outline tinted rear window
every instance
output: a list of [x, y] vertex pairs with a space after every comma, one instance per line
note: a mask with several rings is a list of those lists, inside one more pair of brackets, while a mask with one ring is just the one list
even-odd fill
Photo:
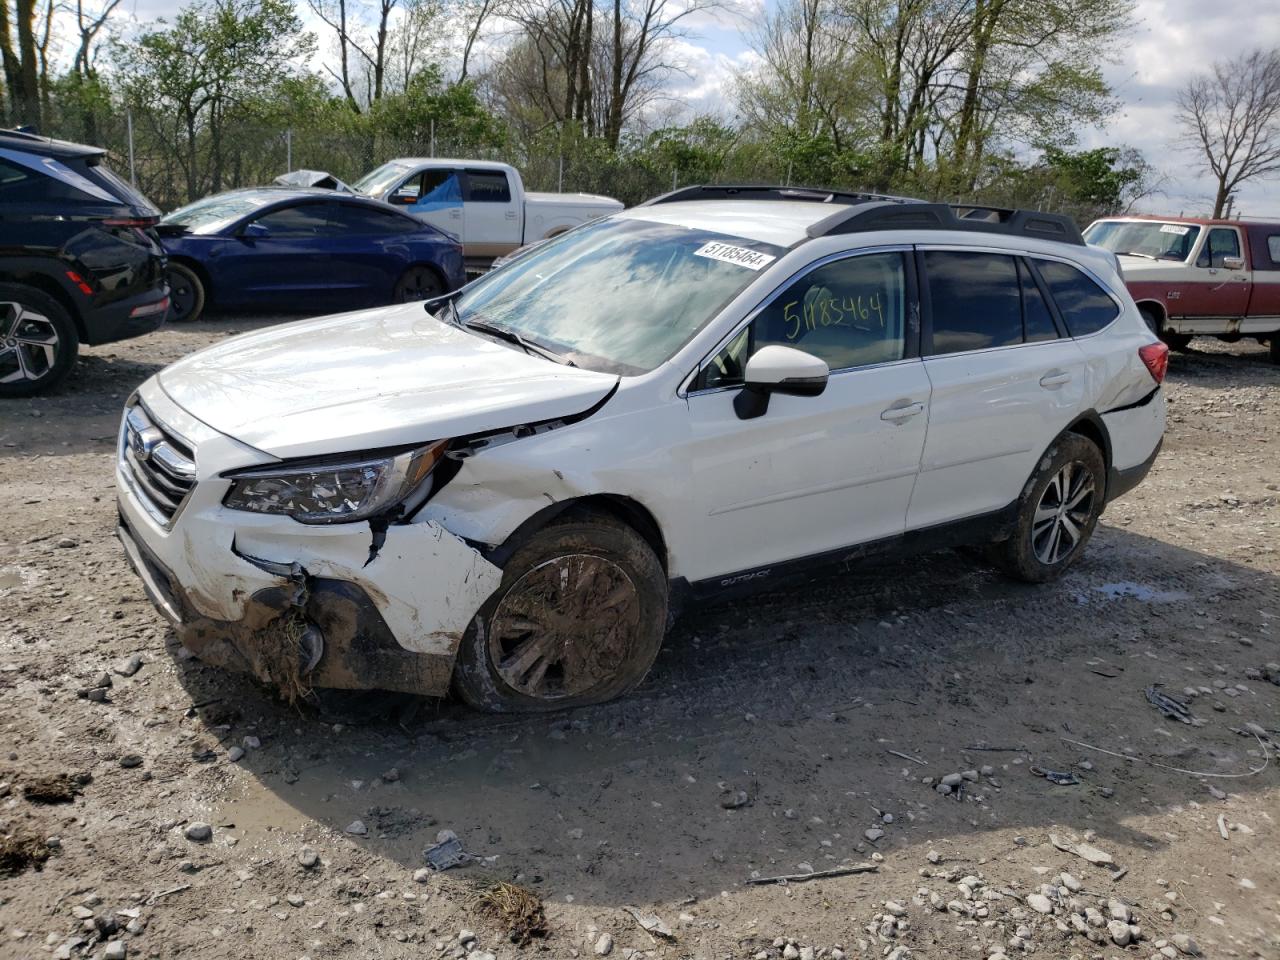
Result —
[[1095, 281], [1073, 266], [1058, 261], [1036, 260], [1036, 265], [1054, 300], [1071, 336], [1078, 337], [1094, 333], [1109, 325], [1119, 314], [1119, 308], [1115, 302]]
[[934, 355], [985, 349], [1021, 343], [1023, 339], [1021, 295], [1015, 261], [1011, 256], [980, 253], [929, 251], [924, 254], [932, 316], [932, 351]]

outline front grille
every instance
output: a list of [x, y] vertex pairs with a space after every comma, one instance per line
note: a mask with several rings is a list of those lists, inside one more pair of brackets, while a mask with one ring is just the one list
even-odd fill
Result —
[[121, 435], [119, 455], [122, 463], [135, 484], [137, 493], [157, 521], [167, 526], [181, 508], [195, 485], [195, 469], [194, 454], [189, 446], [151, 418], [140, 403], [127, 408]]

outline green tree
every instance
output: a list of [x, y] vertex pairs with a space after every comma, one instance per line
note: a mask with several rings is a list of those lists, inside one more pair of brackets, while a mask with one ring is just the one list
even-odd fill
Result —
[[181, 167], [189, 201], [223, 188], [230, 164], [244, 151], [252, 151], [259, 145], [228, 139], [228, 132], [236, 121], [265, 113], [286, 82], [300, 75], [298, 64], [314, 53], [315, 39], [305, 31], [292, 5], [286, 0], [209, 0], [182, 9], [170, 27], [162, 19], [157, 28], [144, 33], [134, 43], [116, 43], [113, 54], [124, 99], [148, 125], [155, 136], [179, 146], [176, 159]]

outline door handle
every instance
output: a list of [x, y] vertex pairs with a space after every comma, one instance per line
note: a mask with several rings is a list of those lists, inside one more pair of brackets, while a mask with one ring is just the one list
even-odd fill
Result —
[[462, 213], [460, 210], [455, 209], [450, 211], [450, 217], [453, 219], [461, 219]]
[[518, 217], [514, 210], [508, 210], [505, 214], [505, 218], [508, 220], [514, 220]]
[[1042, 377], [1039, 382], [1042, 387], [1049, 388], [1053, 388], [1068, 384], [1072, 379], [1071, 373], [1059, 371], [1049, 373]]
[[924, 406], [920, 401], [897, 406], [893, 406], [885, 410], [880, 414], [880, 418], [884, 421], [898, 423], [906, 420], [923, 412]]

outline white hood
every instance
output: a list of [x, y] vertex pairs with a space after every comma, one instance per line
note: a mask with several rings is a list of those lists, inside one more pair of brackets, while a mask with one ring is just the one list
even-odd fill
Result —
[[287, 324], [233, 338], [184, 358], [161, 372], [159, 384], [172, 400], [206, 425], [278, 458], [332, 454], [449, 438], [582, 413], [608, 395], [618, 377], [563, 365], [434, 319], [419, 302]]
[[1116, 256], [1122, 267], [1125, 281], [1159, 281], [1171, 279], [1188, 270], [1188, 264], [1182, 261], [1166, 260], [1155, 260], [1143, 257], [1121, 254]]

